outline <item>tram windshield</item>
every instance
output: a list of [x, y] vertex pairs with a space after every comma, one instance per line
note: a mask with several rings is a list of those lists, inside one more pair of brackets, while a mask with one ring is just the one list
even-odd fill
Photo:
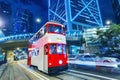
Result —
[[63, 27], [58, 25], [49, 25], [48, 28], [48, 32], [51, 33], [64, 34], [65, 34], [65, 31]]
[[50, 47], [50, 54], [66, 54], [66, 46], [61, 44], [51, 44]]

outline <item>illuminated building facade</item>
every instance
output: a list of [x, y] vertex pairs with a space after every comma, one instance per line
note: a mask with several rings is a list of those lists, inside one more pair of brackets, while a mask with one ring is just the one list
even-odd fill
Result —
[[18, 8], [15, 14], [13, 26], [13, 32], [12, 30], [13, 33], [11, 34], [18, 34], [31, 33], [33, 32], [33, 16], [32, 11], [31, 13], [28, 9]]
[[49, 20], [51, 20], [62, 23], [62, 24], [67, 25], [67, 29], [68, 31], [75, 30], [79, 30], [79, 31], [83, 29], [84, 28], [89, 28], [94, 27], [103, 26], [101, 16], [99, 7], [98, 0], [49, 0], [49, 7], [48, 5], [49, 9], [48, 7], [49, 11], [49, 15], [48, 13]]
[[99, 48], [100, 44], [101, 45], [98, 39], [97, 31], [100, 30], [104, 32], [108, 29], [110, 28], [106, 26], [105, 27], [97, 28], [86, 29], [84, 32], [84, 35], [83, 35], [85, 39], [86, 43], [85, 48], [86, 46], [86, 50], [85, 51], [87, 52], [96, 53], [100, 51]]
[[49, 20], [53, 20], [54, 21], [59, 22], [65, 25], [67, 29], [66, 34], [67, 32], [67, 41], [68, 45], [75, 45], [80, 46], [80, 50], [82, 47], [80, 43], [80, 38], [83, 37], [83, 33], [84, 29], [96, 27], [102, 27], [103, 25], [101, 17], [101, 13], [100, 12], [98, 0], [49, 0], [48, 3], [49, 3], [48, 8], [48, 14]]
[[11, 5], [9, 3], [2, 1], [0, 1], [0, 20], [2, 21], [1, 24], [0, 29], [1, 27], [2, 31], [5, 35], [9, 35], [9, 33], [8, 33], [10, 29], [9, 25], [10, 27], [10, 23], [12, 12]]

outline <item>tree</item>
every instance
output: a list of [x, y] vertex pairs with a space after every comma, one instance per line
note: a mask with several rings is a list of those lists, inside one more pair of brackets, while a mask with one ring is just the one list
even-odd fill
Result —
[[113, 52], [117, 52], [115, 51], [120, 49], [119, 46], [120, 48], [120, 25], [112, 24], [110, 28], [105, 31], [98, 29], [97, 31], [98, 39], [101, 44], [101, 46], [106, 47], [107, 47], [109, 51]]

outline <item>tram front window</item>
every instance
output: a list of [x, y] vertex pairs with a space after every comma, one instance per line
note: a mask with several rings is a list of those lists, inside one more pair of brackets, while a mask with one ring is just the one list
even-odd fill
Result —
[[51, 44], [50, 47], [50, 54], [56, 54], [57, 53], [56, 48], [56, 44]]
[[63, 45], [63, 53], [66, 54], [66, 47], [67, 46]]
[[62, 44], [58, 44], [57, 49], [58, 54], [62, 54]]
[[50, 54], [66, 54], [66, 46], [61, 44], [51, 44], [50, 47]]

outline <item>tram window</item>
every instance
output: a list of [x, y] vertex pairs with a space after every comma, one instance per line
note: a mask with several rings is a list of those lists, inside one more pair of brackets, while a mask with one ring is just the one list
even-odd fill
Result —
[[54, 32], [57, 33], [61, 33], [61, 27], [59, 26], [55, 26], [54, 28]]
[[67, 46], [63, 45], [63, 53], [66, 54], [66, 47]]
[[58, 54], [62, 54], [62, 44], [58, 44], [57, 48], [57, 52]]
[[45, 45], [44, 50], [45, 55], [49, 54], [48, 53], [48, 47], [49, 46]]
[[44, 34], [44, 32], [42, 28], [40, 31], [41, 38]]
[[56, 44], [51, 44], [50, 47], [50, 54], [56, 54], [57, 53], [56, 48]]
[[53, 30], [53, 25], [49, 25], [48, 29], [50, 33], [51, 32], [55, 32]]
[[37, 39], [41, 38], [40, 37], [40, 32], [38, 32], [37, 35]]
[[46, 34], [46, 28], [44, 28], [44, 34]]
[[36, 41], [37, 40], [37, 36], [36, 35], [33, 39], [33, 41]]
[[62, 29], [61, 26], [56, 25], [52, 26], [54, 25], [49, 25], [48, 30], [50, 31], [48, 32], [57, 33], [61, 34], [62, 33]]

